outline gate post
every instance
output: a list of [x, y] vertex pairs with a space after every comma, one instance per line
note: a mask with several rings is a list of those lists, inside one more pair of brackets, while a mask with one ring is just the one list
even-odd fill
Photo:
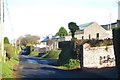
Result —
[[83, 45], [80, 45], [80, 65], [81, 69], [80, 67], [81, 71], [83, 68]]
[[120, 37], [119, 39], [120, 35], [120, 27], [113, 29], [113, 40], [114, 50], [115, 56], [116, 66], [118, 74], [118, 77], [120, 77]]

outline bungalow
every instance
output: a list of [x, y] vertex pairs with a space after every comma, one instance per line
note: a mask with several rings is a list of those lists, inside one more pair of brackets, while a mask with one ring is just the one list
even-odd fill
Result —
[[109, 30], [113, 29], [113, 28], [117, 27], [117, 22], [113, 23], [104, 25], [101, 25], [104, 29]]
[[[42, 45], [47, 49], [45, 50], [57, 49], [58, 47], [58, 45], [59, 37], [55, 36], [50, 37], [52, 38], [48, 37], [47, 37], [43, 40], [42, 40], [40, 45]], [[52, 40], [52, 45], [48, 46], [50, 45], [47, 45], [48, 40]]]

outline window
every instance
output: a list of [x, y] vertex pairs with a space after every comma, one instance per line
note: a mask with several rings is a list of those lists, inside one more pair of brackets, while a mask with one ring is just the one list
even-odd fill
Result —
[[84, 36], [82, 36], [82, 41], [84, 38]]
[[96, 34], [96, 39], [99, 39], [99, 33]]
[[89, 33], [89, 39], [91, 39], [91, 35]]

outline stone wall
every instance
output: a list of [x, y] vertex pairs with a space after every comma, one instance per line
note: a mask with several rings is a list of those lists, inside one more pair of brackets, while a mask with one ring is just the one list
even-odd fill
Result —
[[111, 67], [115, 66], [115, 58], [113, 46], [109, 46], [95, 47], [91, 47], [87, 44], [83, 45], [83, 67], [91, 67], [96, 68], [107, 67]]

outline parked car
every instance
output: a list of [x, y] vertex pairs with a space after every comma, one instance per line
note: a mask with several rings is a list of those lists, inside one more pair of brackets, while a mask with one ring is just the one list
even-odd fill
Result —
[[30, 46], [25, 47], [27, 48], [22, 49], [22, 52], [21, 50], [20, 55], [29, 55], [30, 53]]
[[22, 50], [20, 53], [20, 55], [28, 55], [26, 50]]

